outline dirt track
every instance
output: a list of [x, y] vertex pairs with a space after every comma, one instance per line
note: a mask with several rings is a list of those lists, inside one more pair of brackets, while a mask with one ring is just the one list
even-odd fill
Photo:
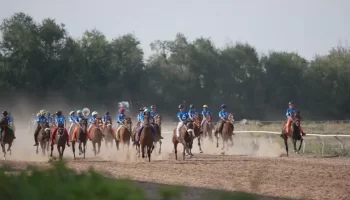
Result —
[[[150, 182], [177, 185], [183, 185], [194, 187], [252, 192], [268, 196], [297, 198], [308, 199], [350, 199], [350, 160], [347, 158], [319, 158], [294, 155], [288, 158], [270, 154], [262, 157], [261, 152], [255, 155], [261, 156], [231, 155], [222, 156], [218, 154], [218, 150], [207, 143], [204, 149], [205, 153], [212, 153], [218, 155], [198, 154], [197, 147], [193, 148], [195, 156], [185, 161], [175, 161], [174, 156], [171, 152], [172, 147], [169, 138], [165, 138], [163, 145], [163, 151], [162, 155], [154, 157], [150, 163], [135, 158], [134, 149], [127, 151], [116, 153], [116, 149], [106, 150], [103, 145], [101, 155], [97, 157], [91, 157], [91, 144], [88, 149], [89, 157], [85, 160], [79, 159], [74, 162], [71, 158], [71, 150], [69, 147], [65, 154], [68, 160], [69, 166], [78, 170], [85, 170], [92, 166], [97, 170], [107, 172], [118, 178], [129, 178], [135, 180], [148, 182], [141, 184], [150, 196], [154, 193], [150, 192], [158, 187], [149, 183]], [[41, 166], [48, 166], [47, 157], [32, 154], [34, 150], [31, 139], [26, 140], [25, 146], [22, 138], [17, 141], [13, 149], [13, 154], [7, 162], [11, 163], [15, 166], [20, 168], [29, 163], [35, 163]], [[205, 195], [206, 190], [193, 188], [185, 193], [185, 199], [199, 199]], [[268, 152], [281, 152], [281, 147], [273, 147], [273, 149], [265, 148], [261, 146], [259, 151]], [[245, 153], [242, 151], [250, 152], [248, 147], [235, 147], [236, 151], [241, 150], [240, 155]], [[21, 150], [18, 143], [22, 143], [24, 147]], [[0, 164], [5, 162], [1, 160]], [[179, 148], [180, 152], [183, 150]]]

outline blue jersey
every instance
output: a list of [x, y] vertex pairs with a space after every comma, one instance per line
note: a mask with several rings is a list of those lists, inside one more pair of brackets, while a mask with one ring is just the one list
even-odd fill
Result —
[[117, 122], [119, 122], [119, 123], [124, 121], [125, 119], [125, 114], [118, 114], [117, 117]]
[[137, 117], [138, 119], [139, 124], [140, 123], [144, 121], [144, 114], [143, 113], [139, 113]]
[[293, 113], [296, 112], [296, 108], [288, 108], [286, 112], [286, 117], [289, 118], [287, 117], [292, 116]]
[[228, 115], [229, 115], [227, 111], [225, 110], [223, 110], [219, 112], [219, 115], [220, 119], [224, 119], [227, 120], [228, 119]]
[[212, 115], [211, 111], [207, 110], [203, 110], [202, 113], [203, 117], [205, 117], [207, 115]]
[[189, 110], [188, 113], [189, 117], [193, 117], [196, 113], [199, 113], [195, 110]]
[[150, 116], [154, 119], [155, 116], [159, 114], [155, 111], [151, 111], [150, 114]]
[[40, 123], [47, 123], [48, 122], [47, 118], [43, 116], [39, 116], [38, 118], [37, 116], [37, 122]]
[[96, 117], [92, 116], [91, 118], [90, 116], [89, 122], [90, 124], [94, 124], [96, 121]]
[[47, 121], [50, 123], [53, 123], [54, 119], [51, 117], [47, 117]]
[[102, 120], [105, 122], [109, 121], [108, 120], [112, 121], [111, 116], [107, 115], [106, 115], [104, 116], [103, 116]]
[[188, 113], [186, 112], [179, 112], [177, 115], [178, 119], [182, 121], [186, 121], [189, 117]]
[[56, 117], [55, 121], [58, 126], [64, 126], [66, 121], [64, 116], [58, 116], [60, 117]]
[[76, 116], [69, 116], [69, 122], [74, 123], [75, 123], [77, 119]]
[[83, 116], [75, 116], [74, 120], [75, 122], [79, 122], [85, 117]]
[[12, 116], [7, 116], [7, 119], [9, 123], [13, 122], [13, 120]]

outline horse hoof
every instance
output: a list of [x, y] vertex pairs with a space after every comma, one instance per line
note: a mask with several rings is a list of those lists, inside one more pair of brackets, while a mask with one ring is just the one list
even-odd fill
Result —
[[203, 151], [200, 151], [200, 153], [203, 153]]

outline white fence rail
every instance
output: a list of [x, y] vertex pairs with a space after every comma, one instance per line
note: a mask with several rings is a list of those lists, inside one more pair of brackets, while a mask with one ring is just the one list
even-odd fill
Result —
[[[345, 144], [344, 143], [340, 138], [346, 137], [350, 137], [350, 135], [333, 135], [315, 134], [308, 134], [305, 136], [303, 136], [304, 141], [303, 144], [303, 153], [305, 152], [306, 144], [305, 139], [307, 139], [311, 137], [315, 137], [319, 139], [321, 143], [322, 147], [321, 152], [323, 156], [324, 152], [324, 146], [325, 146], [324, 142], [322, 138], [327, 137], [333, 137], [340, 143], [340, 147], [342, 151], [342, 155], [344, 155], [345, 148]], [[254, 134], [252, 133], [259, 133], [268, 134], [269, 136], [270, 143], [272, 143], [273, 142], [271, 136], [271, 134], [277, 135], [281, 134], [281, 132], [267, 131], [234, 131], [234, 133], [242, 134], [243, 133], [248, 133], [255, 138], [254, 139], [255, 144], [257, 144], [257, 140]], [[172, 134], [172, 132], [163, 132], [166, 134]], [[240, 139], [241, 141], [241, 138]]]

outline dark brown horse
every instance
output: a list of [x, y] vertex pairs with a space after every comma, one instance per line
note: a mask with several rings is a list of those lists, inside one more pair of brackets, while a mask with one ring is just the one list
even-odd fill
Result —
[[[49, 124], [49, 123], [45, 122], [47, 123], [40, 123], [40, 129], [37, 139], [38, 137], [38, 141], [42, 150], [42, 154], [45, 155], [46, 155], [46, 151], [49, 151], [49, 145], [50, 141], [51, 131]], [[38, 154], [39, 150], [39, 144], [36, 149], [36, 153]]]
[[179, 131], [180, 137], [177, 137], [176, 132], [176, 127], [173, 131], [173, 135], [172, 140], [174, 146], [175, 158], [177, 161], [177, 146], [180, 142], [183, 146], [183, 160], [185, 160], [185, 152], [189, 153], [188, 154], [188, 155], [193, 156], [193, 155], [191, 152], [192, 147], [193, 143], [194, 125], [192, 121], [188, 121], [185, 125], [181, 127]]
[[4, 157], [6, 160], [6, 154], [5, 145], [8, 144], [8, 146], [7, 150], [11, 156], [11, 150], [12, 144], [14, 139], [13, 134], [10, 133], [10, 131], [13, 131], [11, 127], [7, 125], [3, 127], [3, 132], [0, 139], [1, 139], [1, 144], [3, 155], [4, 153]]
[[200, 153], [204, 153], [203, 152], [201, 148], [202, 134], [203, 133], [201, 128], [202, 116], [201, 114], [197, 113], [195, 113], [193, 117], [194, 121], [194, 133], [198, 140], [198, 144]]
[[[221, 135], [222, 141], [222, 146], [223, 144], [222, 150], [226, 149], [225, 148], [225, 144], [227, 144], [229, 140], [230, 142], [231, 140], [231, 145], [229, 146], [233, 146], [233, 138], [234, 124], [233, 126], [234, 121], [233, 114], [230, 113], [227, 120], [225, 121], [224, 122], [223, 127], [221, 133], [218, 133], [216, 136], [217, 142], [217, 148], [219, 147], [218, 140], [218, 139]], [[219, 123], [218, 123], [216, 128], [219, 129]]]
[[64, 152], [66, 144], [69, 138], [67, 136], [64, 132], [65, 129], [61, 127], [60, 126], [57, 130], [57, 133], [53, 141], [54, 142], [51, 146], [51, 152], [50, 156], [52, 157], [53, 155], [53, 151], [55, 143], [57, 146], [57, 150], [59, 154], [59, 159], [62, 159], [63, 157]]
[[[287, 156], [289, 156], [288, 147], [288, 138], [292, 138], [294, 150], [295, 153], [298, 154], [301, 148], [303, 141], [303, 139], [300, 127], [301, 116], [300, 115], [300, 111], [299, 111], [292, 113], [292, 121], [291, 130], [290, 130], [292, 134], [287, 133], [285, 129], [286, 128], [285, 125], [282, 129], [282, 132], [281, 137], [283, 138], [287, 154]], [[296, 142], [300, 140], [300, 144], [298, 150], [296, 147]]]
[[205, 119], [202, 125], [203, 135], [205, 137], [209, 137], [209, 139], [212, 143], [213, 141], [213, 136], [212, 132], [214, 128], [214, 126], [212, 122], [212, 116], [209, 114], [208, 113], [205, 117]]
[[130, 145], [131, 134], [132, 126], [132, 122], [130, 117], [126, 117], [123, 124], [119, 126], [116, 134], [117, 134], [116, 138], [116, 142], [117, 150], [119, 150], [119, 144], [122, 143], [124, 148], [126, 144], [129, 148]]
[[105, 145], [107, 149], [108, 148], [108, 144], [111, 144], [111, 147], [113, 147], [113, 142], [115, 139], [115, 137], [111, 122], [112, 121], [108, 120], [107, 119], [105, 127], [103, 128], [103, 132], [105, 141]]
[[[92, 126], [90, 130], [90, 134], [91, 140], [93, 147], [94, 154], [95, 156], [99, 154], [100, 152], [101, 144], [103, 137], [103, 123], [101, 118], [100, 117], [96, 119], [95, 125]], [[97, 151], [96, 148], [96, 143], [97, 145]]]
[[[150, 161], [152, 152], [154, 147], [153, 142], [154, 144], [154, 138], [152, 130], [152, 127], [150, 123], [150, 118], [149, 114], [144, 116], [143, 129], [140, 136], [139, 143], [136, 144], [138, 151], [138, 156], [140, 156], [140, 151], [141, 149], [142, 157], [143, 158], [145, 158], [145, 150], [147, 150], [147, 156], [150, 163]], [[136, 141], [138, 136], [136, 133]]]
[[83, 154], [83, 158], [85, 158], [86, 150], [87, 138], [88, 140], [87, 134], [88, 120], [84, 118], [80, 120], [79, 125], [75, 126], [75, 127], [72, 133], [72, 148], [74, 159], [76, 158], [75, 153], [75, 145], [78, 141], [79, 147], [79, 155]]
[[164, 138], [161, 135], [161, 121], [162, 123], [161, 117], [158, 113], [155, 117], [154, 115], [154, 120], [155, 120], [153, 124], [152, 124], [154, 128], [156, 131], [155, 137], [154, 140], [154, 145], [156, 148], [156, 144], [159, 143], [159, 149], [158, 153], [161, 154], [161, 149], [162, 141], [160, 141]]

